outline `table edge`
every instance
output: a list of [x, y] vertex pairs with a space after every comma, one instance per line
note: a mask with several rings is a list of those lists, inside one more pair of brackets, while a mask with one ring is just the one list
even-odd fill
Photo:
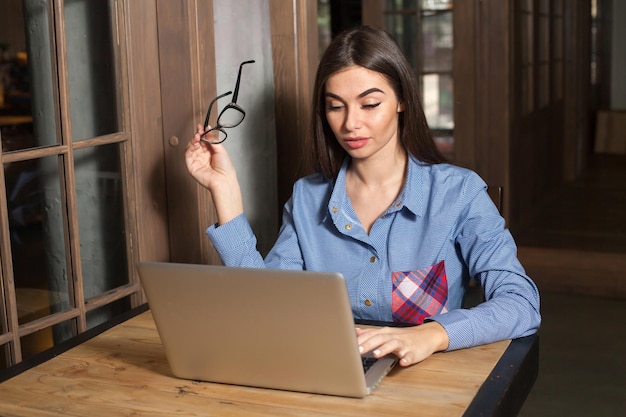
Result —
[[509, 417], [517, 415], [531, 390], [538, 376], [539, 356], [539, 337], [536, 333], [522, 338], [513, 339], [485, 381], [464, 413], [462, 417], [471, 417], [496, 416]]
[[0, 383], [4, 382], [67, 351], [73, 348], [126, 321], [149, 310], [149, 305], [145, 303], [116, 316], [109, 320], [83, 332], [63, 342], [18, 363], [6, 369], [0, 370]]

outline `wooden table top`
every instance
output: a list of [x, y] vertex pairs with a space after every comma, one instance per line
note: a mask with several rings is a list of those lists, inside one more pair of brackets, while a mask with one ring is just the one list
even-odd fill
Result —
[[150, 311], [146, 311], [45, 362], [11, 378], [0, 384], [0, 416], [169, 416], [380, 416], [462, 416], [511, 342], [505, 341], [458, 351], [436, 354], [421, 363], [408, 368], [395, 367], [368, 398], [357, 399], [183, 380], [172, 376]]

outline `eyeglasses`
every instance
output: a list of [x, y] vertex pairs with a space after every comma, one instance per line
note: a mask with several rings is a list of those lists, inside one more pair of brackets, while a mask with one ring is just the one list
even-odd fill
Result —
[[[219, 144], [225, 141], [227, 136], [226, 128], [232, 128], [238, 126], [243, 120], [245, 116], [245, 111], [236, 103], [238, 96], [242, 69], [245, 64], [255, 63], [254, 59], [240, 63], [240, 66], [232, 100], [229, 104], [225, 106], [219, 114], [217, 120], [216, 125], [208, 130], [207, 129], [213, 105], [220, 99], [231, 94], [231, 90], [218, 96], [211, 101], [207, 112], [204, 124], [204, 133], [201, 134], [201, 140], [210, 144]], [[205, 138], [204, 136], [212, 132], [216, 132], [209, 137]]]

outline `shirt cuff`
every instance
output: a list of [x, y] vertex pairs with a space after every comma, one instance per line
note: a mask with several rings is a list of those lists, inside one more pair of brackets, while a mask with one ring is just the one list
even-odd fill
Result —
[[474, 346], [474, 333], [472, 324], [470, 319], [466, 317], [462, 309], [453, 310], [446, 313], [433, 316], [424, 321], [434, 321], [442, 325], [448, 334], [449, 340], [449, 344], [446, 351], [451, 351]]
[[206, 233], [218, 253], [222, 256], [227, 253], [240, 250], [242, 246], [251, 241], [255, 240], [255, 236], [246, 217], [243, 213], [228, 222], [221, 225], [215, 224], [211, 225], [206, 231]]

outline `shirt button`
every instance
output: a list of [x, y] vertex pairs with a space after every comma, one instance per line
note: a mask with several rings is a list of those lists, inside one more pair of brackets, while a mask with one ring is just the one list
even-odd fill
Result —
[[376, 262], [376, 258], [375, 256], [371, 256], [370, 261], [371, 263], [375, 263]]
[[372, 305], [372, 301], [368, 299], [367, 298], [364, 302], [365, 305], [369, 307], [370, 306]]
[[402, 205], [402, 201], [397, 201], [395, 205], [398, 207]]
[[352, 226], [351, 224], [346, 224], [345, 227], [346, 230], [351, 230]]
[[333, 213], [337, 213], [338, 212], [338, 208], [337, 207], [333, 207], [332, 209]]

